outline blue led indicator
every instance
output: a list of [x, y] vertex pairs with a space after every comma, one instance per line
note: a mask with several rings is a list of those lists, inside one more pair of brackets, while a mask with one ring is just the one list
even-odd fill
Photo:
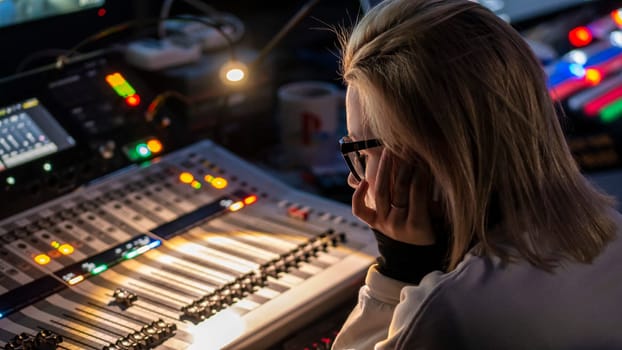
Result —
[[581, 77], [580, 78], [585, 76], [585, 69], [582, 65], [574, 63], [572, 64], [570, 64], [569, 69], [572, 74], [577, 77]]

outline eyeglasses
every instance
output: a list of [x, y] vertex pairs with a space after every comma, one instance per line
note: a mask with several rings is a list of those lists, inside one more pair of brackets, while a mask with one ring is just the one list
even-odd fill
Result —
[[377, 139], [372, 139], [357, 141], [352, 141], [348, 136], [344, 136], [339, 140], [340, 150], [349, 169], [357, 181], [361, 181], [364, 178], [366, 166], [365, 158], [359, 151], [370, 148], [377, 147], [382, 145], [381, 141]]

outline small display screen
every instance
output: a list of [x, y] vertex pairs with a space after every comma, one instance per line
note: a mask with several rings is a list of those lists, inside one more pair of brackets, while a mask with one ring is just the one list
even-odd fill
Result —
[[32, 98], [13, 105], [0, 108], [0, 171], [14, 167], [69, 148], [75, 145], [75, 140], [69, 135], [36, 98]]
[[0, 0], [0, 27], [3, 27], [29, 21], [69, 13], [76, 12], [84, 9], [102, 6], [106, 0]]

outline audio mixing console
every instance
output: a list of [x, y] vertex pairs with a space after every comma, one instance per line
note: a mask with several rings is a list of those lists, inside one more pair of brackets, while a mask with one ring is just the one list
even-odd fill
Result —
[[2, 349], [260, 349], [269, 347], [297, 328], [342, 302], [355, 293], [375, 255], [375, 242], [367, 227], [354, 218], [349, 207], [289, 187], [209, 141], [202, 141], [142, 164], [131, 166], [82, 186], [72, 192], [9, 217], [0, 222], [0, 338]]

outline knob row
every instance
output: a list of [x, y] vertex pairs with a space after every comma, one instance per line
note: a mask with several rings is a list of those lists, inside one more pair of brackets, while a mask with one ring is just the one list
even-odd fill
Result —
[[181, 319], [189, 320], [196, 324], [208, 318], [258, 290], [266, 285], [268, 277], [279, 278], [280, 274], [296, 268], [303, 262], [308, 262], [322, 251], [326, 252], [329, 247], [334, 247], [346, 241], [345, 233], [336, 234], [333, 230], [329, 230], [319, 235], [311, 238], [290, 251], [280, 255], [280, 257], [263, 264], [255, 271], [250, 272], [225, 285], [181, 308]]
[[135, 331], [124, 337], [120, 337], [114, 344], [110, 344], [103, 347], [103, 350], [144, 350], [153, 349], [175, 335], [177, 328], [176, 324], [172, 323], [168, 323], [161, 319], [160, 319], [147, 325], [144, 325], [140, 331]]
[[23, 333], [16, 336], [5, 345], [4, 349], [9, 350], [55, 350], [58, 344], [63, 341], [63, 337], [51, 331], [43, 329], [41, 330], [34, 336]]

